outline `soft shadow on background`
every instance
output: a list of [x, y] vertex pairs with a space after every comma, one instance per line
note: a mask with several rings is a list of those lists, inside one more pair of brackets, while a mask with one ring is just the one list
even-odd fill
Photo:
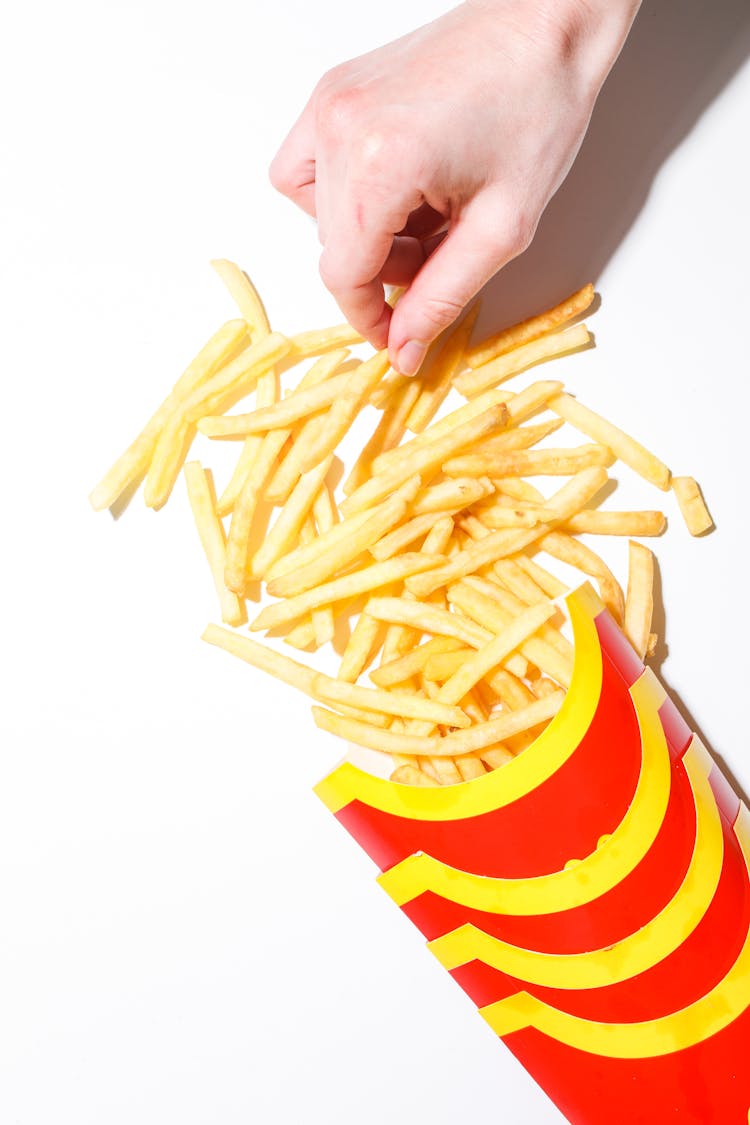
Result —
[[[546, 210], [530, 248], [485, 287], [482, 331], [498, 328], [553, 303], [589, 280], [595, 283], [641, 211], [660, 167], [728, 83], [750, 53], [750, 0], [645, 0], [622, 53], [602, 90], [586, 137], [571, 172]], [[706, 200], [706, 209], [716, 206], [714, 200]]]
[[[484, 290], [480, 335], [553, 304], [584, 283], [597, 280], [638, 217], [660, 168], [750, 55], [750, 0], [646, 0], [620, 57], [602, 91], [585, 140], [571, 172], [545, 212], [531, 247], [498, 275]], [[680, 695], [670, 687], [661, 668], [667, 650], [662, 639], [652, 664], [691, 729], [709, 745]], [[664, 639], [666, 626], [659, 574], [655, 586], [654, 630]], [[725, 761], [714, 754], [724, 773], [747, 804], [749, 800]], [[706, 199], [707, 215], [696, 221], [715, 222], [716, 200]], [[747, 137], [737, 138], [737, 144], [747, 144]]]

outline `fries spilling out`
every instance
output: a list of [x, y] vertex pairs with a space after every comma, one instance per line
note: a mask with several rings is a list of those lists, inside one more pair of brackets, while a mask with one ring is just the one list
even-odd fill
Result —
[[[714, 525], [693, 477], [673, 477], [667, 465], [629, 435], [573, 396], [536, 367], [591, 345], [591, 335], [578, 319], [594, 301], [588, 285], [554, 308], [472, 345], [476, 307], [434, 344], [420, 374], [409, 380], [390, 370], [386, 352], [360, 356], [362, 342], [347, 324], [290, 335], [272, 330], [263, 303], [248, 277], [230, 261], [212, 263], [240, 310], [203, 347], [143, 429], [90, 495], [94, 509], [110, 508], [145, 478], [145, 503], [157, 509], [167, 501], [183, 468], [189, 501], [217, 593], [222, 625], [208, 625], [203, 639], [311, 696], [315, 723], [327, 732], [392, 757], [391, 780], [420, 787], [462, 783], [501, 767], [533, 742], [558, 711], [572, 676], [573, 652], [557, 598], [570, 587], [570, 569], [594, 580], [604, 602], [642, 659], [652, 654], [658, 641], [652, 629], [655, 558], [645, 544], [630, 539], [627, 592], [585, 536], [658, 537], [666, 528], [666, 515], [659, 509], [619, 510], [600, 506], [612, 490], [611, 466], [621, 463], [663, 492], [672, 489], [690, 533], [701, 536]], [[194, 440], [238, 450], [234, 468], [217, 500], [211, 471], [189, 455]], [[334, 643], [341, 661], [333, 677], [279, 650], [279, 641], [304, 654]], [[274, 631], [274, 644], [262, 644], [247, 635], [247, 595], [260, 579], [271, 598], [249, 622], [251, 632]], [[370, 422], [369, 436], [343, 476], [339, 453], [353, 426]], [[575, 444], [559, 444], [566, 426], [576, 431]], [[258, 530], [270, 506], [276, 510], [269, 529]], [[566, 564], [568, 580], [555, 573], [556, 561]]]

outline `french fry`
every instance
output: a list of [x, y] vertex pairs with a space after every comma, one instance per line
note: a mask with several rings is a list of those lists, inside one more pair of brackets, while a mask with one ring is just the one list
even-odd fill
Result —
[[273, 431], [266, 435], [235, 503], [229, 528], [225, 574], [225, 582], [228, 588], [240, 594], [244, 592], [247, 583], [249, 558], [249, 545], [253, 522], [264, 487], [287, 440], [286, 431]]
[[[392, 624], [387, 630], [383, 646], [383, 661], [387, 661], [399, 655], [418, 642], [419, 638], [418, 632], [406, 625], [400, 624]], [[444, 516], [433, 523], [423, 542], [422, 552], [429, 554], [441, 554], [447, 547], [453, 534], [453, 521], [450, 516]], [[406, 591], [403, 596], [408, 600], [413, 600], [413, 596]]]
[[585, 312], [593, 301], [595, 294], [593, 285], [589, 283], [554, 307], [503, 330], [479, 343], [469, 350], [466, 358], [470, 367], [477, 368], [495, 358], [554, 330]]
[[273, 332], [256, 342], [194, 390], [185, 401], [182, 407], [186, 421], [195, 423], [207, 415], [220, 413], [232, 406], [253, 389], [261, 376], [272, 369], [279, 361], [289, 354], [291, 347], [290, 341], [280, 333]]
[[249, 624], [252, 631], [273, 629], [296, 619], [319, 606], [329, 604], [373, 590], [441, 564], [442, 556], [431, 556], [420, 553], [407, 553], [397, 558], [374, 564], [317, 586], [285, 601], [268, 606]]
[[416, 766], [408, 764], [402, 764], [397, 767], [390, 776], [390, 781], [395, 783], [420, 786], [435, 787], [440, 783], [433, 778], [423, 770]]
[[[317, 702], [312, 712], [319, 727], [393, 757], [393, 779], [399, 784], [458, 785], [480, 777], [528, 748], [554, 718], [572, 678], [574, 652], [553, 602], [567, 587], [529, 555], [543, 551], [597, 580], [604, 601], [625, 629], [640, 658], [653, 653], [658, 641], [652, 629], [654, 559], [646, 547], [631, 541], [627, 600], [607, 565], [577, 535], [659, 535], [667, 523], [661, 511], [603, 511], [589, 507], [609, 479], [606, 470], [617, 457], [660, 488], [673, 487], [690, 532], [701, 535], [712, 523], [694, 478], [672, 478], [667, 466], [622, 430], [576, 401], [557, 380], [539, 380], [516, 392], [498, 385], [513, 374], [592, 342], [585, 324], [560, 329], [590, 305], [594, 288], [588, 285], [557, 307], [503, 331], [474, 349], [468, 346], [476, 309], [434, 344], [418, 378], [411, 380], [390, 371], [386, 351], [351, 360], [346, 346], [361, 339], [347, 324], [288, 337], [272, 330], [261, 300], [248, 276], [224, 258], [213, 264], [243, 314], [210, 339], [134, 442], [90, 496], [95, 508], [110, 503], [146, 472], [145, 503], [158, 508], [166, 500], [196, 432], [242, 443], [222, 499], [215, 501], [211, 476], [195, 461], [184, 466], [190, 502], [227, 624], [243, 621], [245, 584], [258, 577], [280, 601], [261, 608], [250, 630], [275, 629], [288, 646], [312, 652], [350, 629], [336, 679], [229, 629], [209, 625], [204, 639], [296, 687]], [[366, 404], [384, 412], [346, 480], [340, 513], [331, 483], [336, 448]], [[594, 443], [556, 449], [542, 443], [567, 420]], [[308, 355], [319, 357], [280, 401], [280, 378]], [[526, 478], [546, 475], [571, 478], [548, 499]], [[282, 508], [262, 540], [255, 522], [260, 503]], [[434, 421], [452, 384], [471, 400]], [[254, 390], [254, 409], [227, 418], [225, 412]], [[371, 688], [356, 682], [369, 669]], [[227, 536], [220, 516], [232, 513]], [[546, 408], [554, 417], [533, 421]], [[406, 428], [416, 435], [402, 443]]]
[[302, 464], [303, 471], [307, 471], [316, 465], [335, 449], [350, 427], [354, 419], [365, 404], [371, 392], [390, 367], [387, 349], [376, 353], [350, 373], [344, 385], [333, 402], [325, 418], [325, 423], [317, 440], [306, 451]]
[[489, 672], [500, 665], [505, 658], [525, 642], [557, 611], [553, 603], [547, 602], [532, 606], [523, 611], [485, 645], [466, 659], [462, 664], [443, 685], [436, 697], [438, 701], [447, 703], [452, 702], [457, 703]]
[[629, 435], [565, 392], [549, 400], [549, 408], [580, 431], [598, 442], [609, 447], [615, 456], [644, 478], [663, 490], [669, 490], [671, 479], [671, 473], [667, 466]]
[[393, 495], [376, 507], [360, 512], [341, 521], [324, 533], [320, 534], [315, 542], [298, 548], [277, 562], [271, 569], [267, 577], [271, 580], [303, 567], [315, 560], [332, 546], [338, 544], [383, 509], [397, 499], [410, 504], [421, 488], [421, 479], [418, 474], [405, 482]]
[[[392, 557], [418, 539], [429, 534], [435, 528], [435, 516], [433, 512], [415, 517], [381, 538], [369, 548], [371, 554], [379, 561]], [[453, 525], [451, 521], [450, 528], [445, 525], [448, 539], [452, 533]]]
[[188, 366], [142, 431], [111, 467], [90, 494], [89, 501], [95, 512], [112, 506], [127, 488], [140, 479], [149, 467], [162, 430], [190, 395], [236, 357], [237, 353], [249, 343], [245, 320], [236, 319], [227, 322], [214, 334]]
[[444, 515], [434, 522], [432, 527], [425, 539], [422, 547], [422, 551], [429, 554], [443, 554], [447, 548], [452, 536], [454, 525], [453, 519], [448, 515]]
[[[469, 576], [449, 588], [447, 594], [449, 602], [475, 621], [480, 620], [496, 634], [500, 635], [523, 609], [512, 595], [484, 579], [473, 576]], [[572, 660], [562, 654], [544, 638], [531, 636], [519, 645], [519, 652], [525, 659], [538, 667], [565, 687], [569, 687], [572, 676]]]
[[429, 604], [396, 597], [374, 597], [368, 602], [367, 611], [370, 616], [391, 623], [408, 625], [422, 633], [428, 633], [435, 636], [452, 637], [475, 648], [481, 647], [492, 639], [492, 633], [476, 622], [462, 616]]
[[416, 497], [412, 505], [412, 511], [415, 516], [430, 513], [437, 513], [461, 510], [492, 494], [494, 489], [489, 478], [478, 478], [456, 478], [447, 480], [425, 488]]
[[341, 717], [319, 706], [313, 706], [312, 713], [317, 726], [350, 742], [386, 753], [396, 753], [435, 757], [455, 757], [481, 750], [518, 733], [538, 725], [556, 714], [564, 698], [564, 693], [560, 691], [517, 711], [504, 713], [481, 724], [441, 736], [418, 736], [394, 733]]
[[294, 358], [300, 359], [324, 354], [345, 347], [363, 342], [361, 335], [349, 325], [345, 323], [326, 328], [304, 331], [297, 333], [290, 337], [291, 353]]
[[[327, 606], [312, 611], [311, 616], [315, 642], [315, 647], [319, 648], [333, 639], [335, 630], [335, 624], [332, 606]], [[310, 514], [305, 520], [299, 532], [299, 540], [301, 544], [310, 542], [316, 538], [314, 515]], [[324, 485], [319, 493], [323, 492], [327, 493]]]
[[[262, 434], [250, 434], [244, 441], [242, 451], [230, 480], [218, 501], [217, 508], [220, 515], [226, 515], [231, 511], [247, 476], [253, 461], [258, 454], [263, 438]], [[317, 385], [332, 375], [347, 358], [349, 354], [348, 349], [340, 349], [317, 359], [309, 368], [293, 393], [297, 393]], [[261, 408], [272, 405], [278, 400], [278, 377], [267, 381], [265, 377], [258, 384], [256, 391], [256, 407]]]
[[648, 548], [632, 539], [629, 543], [629, 564], [628, 581], [623, 624], [623, 629], [640, 659], [644, 659], [647, 653], [652, 621], [653, 607], [654, 556]]
[[570, 449], [552, 449], [478, 452], [453, 458], [443, 465], [443, 471], [450, 475], [484, 476], [563, 475], [573, 475], [585, 468], [596, 466], [610, 467], [614, 460], [611, 451], [604, 445], [588, 444]]
[[468, 657], [473, 654], [473, 649], [463, 646], [452, 651], [444, 652], [430, 656], [424, 667], [424, 673], [426, 677], [436, 683], [441, 684], [457, 671]]
[[[318, 585], [346, 567], [366, 551], [405, 516], [409, 503], [408, 496], [413, 484], [408, 480], [403, 487], [369, 513], [364, 521], [352, 519], [342, 521], [316, 540], [314, 555], [309, 562], [301, 563], [302, 549], [296, 552], [298, 562], [278, 576], [268, 581], [268, 590], [273, 596], [288, 597], [301, 593]], [[327, 549], [321, 550], [320, 543], [328, 544]]]
[[453, 379], [464, 357], [469, 340], [480, 310], [481, 302], [477, 302], [469, 311], [460, 323], [441, 340], [423, 379], [421, 391], [408, 420], [408, 429], [414, 433], [422, 433], [435, 415], [451, 389]]
[[[402, 683], [425, 668], [430, 659], [439, 654], [449, 652], [462, 647], [462, 642], [454, 638], [439, 636], [428, 641], [400, 657], [380, 666], [369, 674], [372, 681], [379, 686], [386, 687]], [[376, 618], [369, 617], [366, 608], [364, 614], [372, 621], [376, 621]]]
[[316, 496], [313, 504], [312, 513], [317, 527], [318, 533], [323, 534], [331, 530], [339, 521], [338, 509], [330, 482], [326, 480]]
[[311, 616], [308, 620], [303, 620], [286, 634], [283, 638], [284, 643], [299, 650], [308, 651], [317, 646], [317, 638]]
[[406, 431], [406, 423], [412, 408], [420, 393], [420, 386], [417, 380], [410, 379], [397, 390], [387, 404], [379, 423], [371, 438], [364, 447], [342, 487], [343, 495], [348, 496], [363, 484], [370, 477], [375, 457], [397, 446]]
[[254, 387], [260, 376], [269, 371], [289, 350], [289, 340], [277, 333], [272, 333], [252, 345], [190, 393], [162, 430], [155, 448], [144, 488], [144, 498], [148, 506], [156, 510], [163, 506], [170, 494], [193, 439], [196, 421], [205, 413], [211, 413], [227, 408]]
[[301, 420], [326, 408], [340, 396], [351, 374], [345, 373], [330, 378], [313, 387], [295, 392], [274, 405], [262, 408], [249, 413], [225, 417], [204, 416], [198, 423], [198, 429], [205, 436], [217, 439], [240, 439], [255, 433], [264, 433], [271, 429], [288, 427]]
[[414, 718], [434, 717], [437, 722], [460, 728], [467, 728], [470, 722], [459, 708], [429, 701], [410, 694], [361, 687], [331, 678], [253, 640], [217, 626], [209, 625], [204, 632], [203, 639], [296, 688], [314, 699], [328, 703], [341, 703], [365, 712], [377, 712]]
[[292, 429], [292, 439], [286, 452], [266, 486], [263, 496], [267, 501], [276, 505], [285, 504], [302, 475], [306, 447], [317, 441], [325, 425], [325, 417], [323, 411], [303, 421], [301, 425]]
[[508, 762], [512, 760], [514, 756], [508, 748], [501, 744], [497, 744], [480, 752], [482, 761], [492, 770], [500, 768]]
[[308, 514], [331, 466], [334, 456], [332, 452], [321, 463], [302, 475], [291, 495], [251, 561], [250, 570], [253, 577], [263, 578], [272, 564], [291, 549], [298, 539], [299, 532]]
[[516, 501], [533, 505], [544, 506], [545, 498], [541, 492], [527, 481], [520, 478], [510, 477], [492, 480], [493, 485], [499, 497], [506, 496]]
[[356, 512], [382, 499], [415, 473], [423, 475], [437, 472], [442, 462], [450, 457], [452, 453], [464, 447], [483, 435], [507, 424], [508, 412], [504, 404], [495, 406], [446, 434], [440, 439], [413, 450], [410, 456], [405, 456], [390, 469], [372, 478], [353, 493], [342, 503], [341, 508], [345, 514]]
[[633, 511], [617, 511], [583, 510], [575, 515], [562, 526], [568, 534], [585, 534], [643, 536], [658, 536], [666, 529], [666, 518], [663, 512], [653, 510]]
[[315, 684], [317, 693], [315, 697], [326, 703], [336, 703], [340, 702], [356, 706], [363, 710], [380, 711], [387, 714], [410, 718], [423, 719], [457, 728], [466, 728], [470, 726], [470, 721], [460, 708], [446, 705], [403, 692], [361, 687], [342, 680], [333, 680], [318, 673], [318, 679]]
[[699, 486], [694, 478], [688, 476], [672, 477], [672, 488], [678, 501], [678, 504], [686, 525], [691, 535], [698, 536], [710, 530], [714, 525], [705, 503]]
[[622, 590], [611, 570], [597, 554], [583, 543], [562, 532], [554, 531], [546, 534], [539, 541], [539, 546], [547, 553], [595, 578], [599, 585], [602, 599], [620, 625], [623, 620], [625, 604]]
[[381, 646], [385, 633], [385, 627], [383, 623], [371, 617], [364, 610], [360, 614], [344, 651], [337, 676], [341, 681], [355, 682], [371, 663], [377, 651]]
[[478, 510], [478, 515], [470, 518], [477, 520], [484, 525], [486, 529], [497, 530], [505, 528], [531, 528], [547, 519], [554, 519], [554, 512], [545, 509], [515, 508], [499, 504]]
[[485, 439], [477, 445], [476, 452], [483, 453], [497, 452], [506, 453], [511, 451], [528, 449], [559, 429], [564, 424], [562, 419], [554, 418], [548, 421], [522, 426], [517, 426], [502, 433]]
[[462, 782], [469, 781], [485, 774], [487, 770], [478, 755], [462, 755], [454, 759], [455, 764], [460, 774]]
[[[263, 434], [253, 434], [246, 438], [231, 477], [216, 505], [218, 516], [224, 516], [230, 513], [248, 475], [252, 464], [259, 453], [263, 442]], [[277, 401], [279, 392], [279, 381], [274, 368], [258, 382], [256, 389], [256, 404], [260, 407], [268, 406]]]
[[234, 300], [249, 329], [253, 340], [260, 339], [270, 334], [271, 328], [267, 313], [259, 293], [246, 273], [232, 261], [225, 259], [215, 259], [210, 263]]
[[[407, 588], [418, 596], [426, 596], [434, 590], [466, 575], [474, 573], [482, 567], [521, 550], [545, 534], [550, 528], [550, 522], [539, 524], [529, 529], [511, 529], [492, 532], [480, 542], [472, 544], [421, 581], [407, 581]], [[560, 522], [571, 517], [598, 492], [607, 480], [606, 470], [600, 466], [582, 470], [547, 501], [547, 506], [554, 509]]]
[[557, 396], [564, 385], [558, 381], [547, 380], [534, 383], [517, 393], [500, 388], [490, 390], [458, 408], [431, 425], [428, 430], [416, 436], [404, 446], [395, 448], [376, 457], [372, 465], [373, 474], [378, 475], [389, 470], [404, 458], [412, 455], [414, 450], [420, 450], [440, 440], [460, 427], [478, 417], [494, 406], [504, 405], [508, 412], [508, 429], [518, 424], [544, 407], [550, 399]]
[[[436, 757], [429, 759], [429, 764], [432, 768], [440, 785], [444, 785], [457, 784], [461, 782], [462, 778], [456, 766], [451, 758], [442, 758]], [[425, 762], [422, 768], [426, 771], [427, 763]]]
[[518, 554], [514, 559], [515, 564], [526, 572], [536, 585], [542, 589], [547, 596], [554, 598], [567, 593], [568, 587], [555, 576], [551, 574], [534, 560], [523, 554]]
[[215, 501], [210, 473], [205, 471], [199, 461], [185, 463], [183, 470], [189, 499], [199, 536], [210, 568], [220, 605], [222, 620], [227, 624], [235, 626], [242, 624], [247, 618], [244, 604], [235, 593], [227, 589], [224, 583], [224, 574], [226, 551], [226, 539], [223, 527], [215, 509]]
[[454, 381], [455, 388], [467, 398], [473, 398], [478, 394], [535, 365], [581, 349], [590, 345], [593, 339], [583, 323], [563, 331], [544, 336], [516, 348], [479, 367], [458, 376]]

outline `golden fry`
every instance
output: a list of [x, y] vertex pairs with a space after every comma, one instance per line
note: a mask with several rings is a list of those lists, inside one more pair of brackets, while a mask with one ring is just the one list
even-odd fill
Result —
[[623, 629], [640, 659], [644, 660], [648, 648], [653, 611], [654, 557], [651, 551], [642, 544], [631, 540], [629, 544], [629, 571], [624, 616]]
[[429, 474], [437, 472], [442, 462], [452, 454], [485, 434], [505, 425], [508, 417], [507, 408], [501, 403], [447, 433], [441, 439], [412, 450], [411, 455], [405, 456], [389, 469], [373, 477], [347, 498], [341, 505], [342, 511], [346, 514], [358, 511], [386, 497], [405, 480], [416, 473]]
[[645, 536], [659, 536], [666, 527], [666, 518], [663, 512], [650, 510], [638, 511], [616, 511], [584, 510], [579, 512], [564, 524], [564, 531], [573, 534], [587, 534]]
[[248, 275], [233, 262], [226, 259], [211, 260], [211, 265], [226, 287], [236, 304], [241, 315], [247, 323], [254, 341], [270, 334], [271, 329], [267, 312], [258, 292]]
[[[530, 529], [511, 529], [492, 532], [483, 541], [472, 544], [431, 574], [418, 581], [413, 579], [407, 583], [407, 587], [418, 596], [426, 596], [436, 589], [458, 579], [502, 558], [522, 550], [541, 536], [549, 529], [549, 523], [541, 523]], [[555, 510], [559, 521], [568, 519], [594, 496], [608, 480], [605, 468], [596, 467], [583, 470], [575, 476], [547, 501], [547, 506]]]
[[713, 521], [707, 508], [697, 481], [693, 478], [688, 476], [672, 477], [672, 488], [676, 497], [686, 525], [691, 535], [700, 536], [714, 527]]
[[536, 364], [579, 350], [590, 345], [593, 339], [584, 324], [579, 324], [564, 331], [550, 334], [524, 344], [479, 367], [458, 376], [454, 381], [455, 388], [467, 398], [471, 398]]
[[198, 532], [212, 575], [220, 604], [222, 620], [227, 624], [236, 626], [246, 621], [247, 617], [244, 604], [235, 593], [227, 589], [224, 583], [224, 573], [226, 553], [226, 539], [223, 527], [215, 509], [215, 501], [210, 473], [205, 471], [199, 462], [195, 461], [186, 464], [183, 469], [189, 499]]
[[549, 554], [595, 578], [599, 585], [602, 599], [615, 618], [618, 624], [622, 623], [625, 605], [622, 590], [611, 570], [597, 554], [583, 543], [562, 532], [553, 531], [539, 539], [539, 546]]
[[215, 333], [189, 365], [138, 436], [112, 466], [90, 494], [89, 501], [96, 512], [111, 507], [126, 489], [139, 479], [148, 470], [162, 430], [169, 420], [177, 413], [184, 402], [196, 389], [208, 381], [238, 354], [249, 343], [245, 321], [237, 319], [226, 323]]
[[503, 330], [476, 345], [467, 352], [467, 361], [470, 367], [476, 368], [499, 356], [552, 331], [585, 312], [593, 301], [595, 294], [593, 285], [589, 283], [554, 307]]
[[664, 490], [670, 488], [671, 474], [667, 466], [629, 435], [564, 392], [550, 401], [549, 405], [552, 410], [580, 431], [596, 441], [609, 447], [615, 456], [647, 480]]
[[408, 429], [415, 434], [423, 432], [434, 416], [450, 391], [454, 375], [459, 369], [480, 310], [479, 300], [455, 328], [439, 341], [438, 347], [428, 367], [424, 368], [425, 374], [420, 373], [422, 388], [418, 399], [408, 419]]
[[535, 702], [522, 710], [504, 713], [481, 724], [442, 736], [414, 736], [371, 727], [366, 724], [343, 718], [315, 705], [312, 711], [317, 726], [348, 741], [383, 752], [417, 755], [428, 757], [455, 757], [480, 750], [537, 725], [557, 714], [565, 694], [561, 691]]
[[273, 629], [298, 618], [312, 609], [364, 593], [423, 571], [440, 564], [442, 556], [430, 556], [420, 553], [409, 553], [382, 563], [375, 563], [352, 573], [329, 581], [285, 601], [276, 603], [263, 610], [250, 624], [250, 630]]
[[610, 467], [614, 459], [611, 452], [605, 445], [589, 444], [570, 449], [545, 448], [537, 450], [526, 450], [478, 452], [454, 458], [443, 464], [443, 471], [450, 475], [485, 476], [499, 477], [510, 476], [573, 475], [585, 468], [598, 466]]

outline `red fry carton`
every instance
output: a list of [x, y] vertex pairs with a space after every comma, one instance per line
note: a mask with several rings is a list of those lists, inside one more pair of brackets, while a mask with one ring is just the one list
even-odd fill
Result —
[[431, 788], [405, 786], [377, 778], [345, 761], [315, 788], [319, 796], [378, 866], [380, 885], [426, 937], [429, 949], [467, 994], [487, 1022], [574, 1125], [665, 1125], [747, 1125], [750, 1120], [750, 816], [696, 735], [690, 731], [651, 670], [646, 669], [587, 583], [567, 598], [575, 645], [574, 677], [560, 711], [537, 741], [503, 768], [459, 785]]

